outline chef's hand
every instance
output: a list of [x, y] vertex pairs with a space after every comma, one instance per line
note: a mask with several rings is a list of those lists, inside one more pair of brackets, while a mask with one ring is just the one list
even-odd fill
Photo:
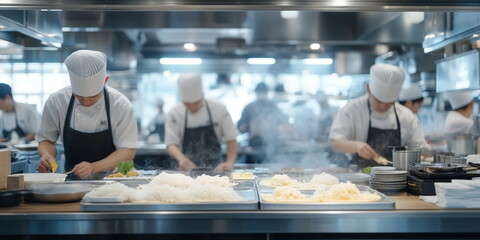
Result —
[[88, 162], [83, 161], [83, 162], [80, 163], [74, 166], [73, 170], [72, 168], [72, 173], [82, 179], [89, 179], [95, 173], [93, 164]]
[[187, 171], [197, 167], [191, 160], [187, 159], [184, 159], [179, 161], [179, 166], [180, 170], [185, 171]]
[[49, 154], [45, 154], [40, 158], [40, 162], [39, 166], [38, 171], [42, 173], [46, 173], [50, 171], [51, 169], [51, 162], [55, 162], [57, 160], [53, 156]]
[[231, 170], [233, 168], [233, 164], [231, 163], [225, 162], [221, 162], [223, 163], [218, 164], [214, 170], [215, 171], [222, 171]]
[[357, 154], [361, 157], [368, 160], [372, 159], [377, 156], [377, 154], [370, 145], [364, 142], [357, 142], [357, 148], [356, 146], [357, 152]]

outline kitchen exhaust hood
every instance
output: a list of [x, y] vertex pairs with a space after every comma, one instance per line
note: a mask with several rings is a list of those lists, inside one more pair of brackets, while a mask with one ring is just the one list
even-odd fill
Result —
[[473, 90], [480, 89], [480, 76], [479, 72], [480, 60], [480, 53], [477, 49], [449, 57], [436, 62], [436, 75], [437, 79], [436, 86], [436, 93], [459, 90]]
[[62, 23], [62, 11], [36, 10], [0, 10], [0, 39], [6, 40], [24, 48], [37, 49], [60, 48], [63, 42]]

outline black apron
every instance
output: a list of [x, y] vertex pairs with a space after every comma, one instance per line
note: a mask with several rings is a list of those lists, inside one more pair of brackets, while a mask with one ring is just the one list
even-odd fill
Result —
[[113, 142], [113, 136], [111, 128], [110, 112], [109, 99], [107, 90], [104, 87], [104, 94], [106, 113], [107, 113], [108, 129], [99, 132], [91, 133], [86, 133], [78, 131], [70, 127], [72, 112], [75, 99], [72, 93], [65, 121], [63, 137], [64, 139], [64, 148], [66, 161], [65, 162], [65, 171], [70, 171], [76, 165], [84, 161], [92, 163], [101, 160], [108, 156], [116, 150], [116, 148]]
[[160, 142], [163, 142], [165, 139], [165, 123], [156, 123], [155, 126], [155, 133], [157, 133], [159, 137]]
[[[367, 139], [367, 143], [375, 150], [377, 154], [386, 158], [389, 160], [392, 160], [392, 146], [401, 146], [401, 133], [400, 122], [396, 111], [395, 104], [393, 106], [397, 125], [397, 129], [383, 129], [375, 128], [371, 126], [371, 113], [369, 100], [367, 98], [367, 103], [369, 114], [369, 125]], [[359, 169], [370, 166], [374, 166], [378, 165], [375, 161], [371, 160], [366, 160], [358, 156], [358, 160], [357, 164]]]
[[11, 134], [14, 132], [16, 132], [19, 138], [25, 137], [26, 135], [26, 134], [20, 127], [18, 123], [18, 120], [16, 111], [14, 109], [15, 123], [15, 127], [12, 129], [7, 131], [6, 129], [5, 131], [5, 120], [3, 117], [2, 120], [4, 128], [2, 131], [3, 137], [9, 141], [10, 139], [11, 141]]
[[203, 101], [205, 102], [208, 113], [209, 119], [209, 125], [200, 127], [191, 128], [187, 128], [188, 114], [188, 108], [186, 111], [183, 142], [182, 145], [182, 149], [185, 156], [195, 163], [199, 167], [214, 167], [221, 162], [221, 146], [218, 140], [214, 129], [214, 125], [212, 121], [211, 115], [207, 101]]

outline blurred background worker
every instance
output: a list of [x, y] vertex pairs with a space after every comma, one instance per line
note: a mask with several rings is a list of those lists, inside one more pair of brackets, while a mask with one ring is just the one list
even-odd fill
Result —
[[332, 146], [337, 152], [357, 154], [356, 161], [359, 168], [363, 168], [367, 166], [378, 165], [374, 160], [379, 155], [391, 160], [392, 151], [388, 146], [424, 147], [425, 143], [423, 131], [417, 118], [410, 110], [396, 102], [398, 98], [400, 90], [405, 78], [405, 74], [403, 70], [395, 66], [384, 64], [375, 64], [370, 69], [370, 81], [366, 86], [368, 94], [357, 98], [349, 102], [339, 111], [334, 120], [332, 128], [329, 137], [332, 143]]
[[14, 101], [12, 94], [12, 90], [10, 86], [0, 82], [0, 110], [2, 110], [0, 124], [0, 141], [5, 142], [12, 141], [13, 144], [17, 143], [20, 138], [28, 142], [34, 139], [40, 121], [39, 116], [34, 107], [30, 105]]
[[400, 92], [398, 102], [406, 107], [411, 110], [414, 114], [418, 114], [419, 111], [422, 105], [424, 99], [422, 94], [422, 90], [418, 84], [413, 84], [405, 88], [403, 88]]
[[473, 112], [474, 104], [472, 92], [468, 91], [458, 91], [454, 92], [449, 92], [445, 93], [446, 98], [448, 99], [453, 111], [450, 111], [447, 116], [445, 122], [445, 135], [449, 135], [451, 136], [455, 135], [468, 134], [473, 134], [473, 129], [474, 123], [471, 117]]
[[65, 153], [65, 171], [73, 171], [74, 177], [70, 175], [68, 177], [85, 179], [96, 178], [103, 178], [105, 172], [110, 171], [117, 167], [120, 162], [132, 160], [138, 147], [138, 132], [132, 103], [122, 94], [118, 91], [105, 85], [109, 79], [106, 70], [107, 57], [103, 52], [87, 50], [80, 50], [73, 53], [66, 58], [65, 63], [69, 74], [71, 86], [65, 87], [50, 95], [45, 104], [40, 127], [35, 138], [39, 142], [38, 151], [41, 157], [39, 171], [44, 172], [51, 170], [51, 162], [55, 162], [56, 152], [55, 144], [61, 135]]
[[166, 115], [164, 112], [164, 102], [163, 98], [159, 97], [156, 100], [156, 104], [158, 112], [150, 122], [142, 131], [143, 138], [147, 138], [152, 135], [157, 135], [158, 137], [158, 142], [163, 142], [165, 139], [165, 127]]
[[326, 142], [334, 119], [337, 112], [338, 112], [338, 108], [329, 104], [328, 97], [323, 91], [319, 90], [314, 96], [314, 100], [315, 99], [319, 106], [318, 122], [316, 140], [320, 142]]
[[283, 126], [288, 126], [288, 117], [284, 114], [282, 112], [273, 101], [269, 100], [268, 95], [269, 90], [267, 85], [262, 82], [257, 84], [254, 90], [256, 97], [254, 101], [246, 105], [241, 114], [241, 118], [237, 123], [237, 127], [241, 133], [248, 133], [249, 137], [249, 145], [255, 150], [255, 154], [251, 156], [251, 159], [247, 159], [247, 162], [252, 163], [261, 163], [270, 160], [278, 149], [279, 141], [279, 134]]
[[[166, 140], [167, 150], [171, 157], [177, 160], [180, 170], [189, 170], [198, 167], [215, 167], [215, 170], [228, 170], [232, 169], [237, 155], [237, 143], [236, 139], [238, 132], [226, 107], [223, 103], [204, 98], [201, 75], [196, 73], [186, 73], [179, 76], [177, 83], [179, 90], [182, 103], [177, 104], [168, 113], [166, 125]], [[225, 162], [222, 158], [221, 145], [225, 140], [227, 147], [227, 157]]]

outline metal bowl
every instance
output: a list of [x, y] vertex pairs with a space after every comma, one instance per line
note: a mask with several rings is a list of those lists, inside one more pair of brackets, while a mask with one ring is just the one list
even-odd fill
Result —
[[70, 202], [77, 201], [81, 200], [86, 193], [93, 189], [93, 186], [90, 184], [76, 183], [72, 184], [62, 183], [39, 183], [32, 185], [32, 189], [33, 197], [36, 201], [47, 202]]

